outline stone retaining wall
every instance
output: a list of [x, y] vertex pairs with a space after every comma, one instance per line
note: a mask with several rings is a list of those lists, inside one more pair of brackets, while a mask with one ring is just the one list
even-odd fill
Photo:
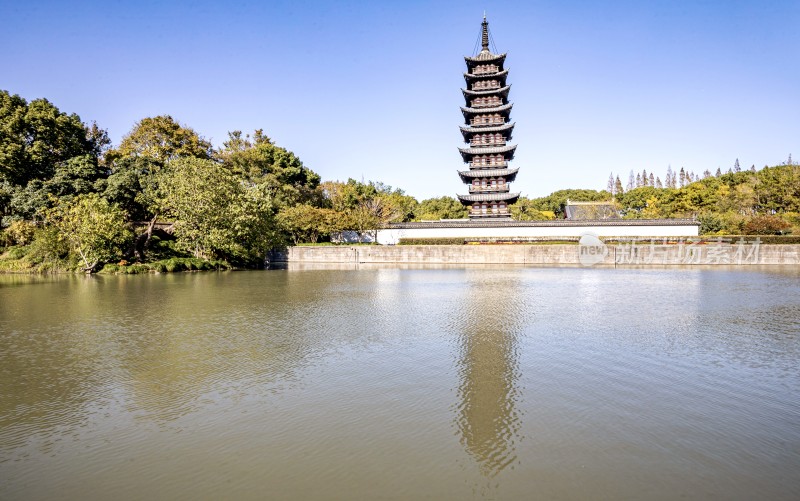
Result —
[[486, 245], [350, 246], [292, 247], [288, 249], [285, 259], [291, 263], [403, 263], [426, 264], [504, 264], [527, 265], [601, 266], [682, 265], [800, 265], [800, 245], [741, 243], [673, 244], [664, 245], [646, 243], [611, 245], [592, 247], [581, 245]]

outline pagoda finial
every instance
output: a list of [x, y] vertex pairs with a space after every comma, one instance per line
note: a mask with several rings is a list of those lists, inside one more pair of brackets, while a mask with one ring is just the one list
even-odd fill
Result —
[[484, 15], [482, 25], [482, 51], [489, 51], [489, 42], [488, 23], [486, 19], [486, 14], [484, 10]]

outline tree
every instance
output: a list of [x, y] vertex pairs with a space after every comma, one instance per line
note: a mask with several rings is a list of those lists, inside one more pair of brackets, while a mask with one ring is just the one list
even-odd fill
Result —
[[791, 225], [779, 217], [772, 215], [755, 215], [745, 222], [744, 230], [747, 234], [766, 235], [773, 235], [782, 233], [791, 226]]
[[44, 217], [46, 210], [58, 203], [61, 198], [67, 200], [75, 196], [96, 192], [96, 185], [106, 173], [97, 165], [97, 158], [89, 154], [84, 154], [56, 164], [53, 176], [46, 180], [32, 179], [23, 187], [11, 187], [11, 198], [7, 209], [9, 213], [5, 220], [16, 220], [23, 219], [35, 221], [40, 221]]
[[338, 231], [341, 221], [337, 212], [331, 209], [314, 207], [308, 204], [299, 204], [292, 207], [284, 207], [278, 212], [277, 221], [285, 231], [289, 233], [295, 245], [304, 242], [316, 243], [319, 237]]
[[215, 155], [230, 171], [252, 183], [264, 185], [270, 192], [276, 209], [292, 206], [301, 203], [309, 203], [318, 207], [323, 203], [324, 195], [319, 187], [320, 179], [318, 174], [304, 166], [300, 159], [290, 151], [275, 145], [260, 129], [255, 131], [252, 139], [249, 134], [243, 137], [241, 131], [229, 132], [229, 138]]
[[665, 178], [665, 187], [670, 188], [675, 188], [675, 176], [670, 164], [669, 166], [668, 164], [667, 172]]
[[629, 177], [628, 182], [626, 187], [626, 191], [629, 191], [635, 188], [635, 179], [634, 174], [632, 169], [629, 174]]
[[655, 186], [655, 179], [653, 174], [652, 171], [649, 175], [648, 185], [647, 183], [647, 185], [652, 187]]
[[644, 185], [642, 181], [641, 174], [637, 174], [636, 177], [635, 187], [638, 188], [643, 187]]
[[679, 187], [682, 188], [687, 184], [686, 176], [686, 172], [682, 166], [679, 172]]
[[537, 208], [537, 204], [533, 201], [525, 197], [520, 197], [518, 201], [514, 205], [510, 206], [510, 210], [512, 219], [521, 221], [530, 220], [551, 220], [555, 219], [555, 214], [551, 211], [542, 211]]
[[0, 181], [5, 180], [16, 186], [24, 186], [34, 179], [43, 180], [52, 176], [58, 164], [77, 156], [90, 155], [96, 157], [102, 146], [97, 142], [103, 139], [98, 129], [93, 133], [81, 122], [79, 115], [63, 113], [46, 99], [35, 99], [29, 103], [18, 95], [11, 95], [6, 91], [0, 89]]
[[733, 171], [738, 173], [739, 171], [740, 173], [741, 169], [739, 162], [739, 159], [737, 158], [734, 165]]
[[211, 157], [211, 144], [196, 133], [192, 128], [182, 125], [167, 114], [154, 117], [147, 117], [136, 123], [133, 128], [123, 139], [118, 148], [109, 150], [105, 156], [107, 162], [112, 163], [127, 157], [145, 157], [162, 162], [167, 162], [183, 157], [190, 157], [206, 159]]
[[166, 218], [174, 221], [174, 231], [180, 247], [201, 258], [224, 258], [242, 262], [254, 262], [264, 257], [267, 250], [280, 243], [278, 228], [274, 221], [269, 189], [263, 185], [245, 183], [227, 168], [209, 160], [188, 157], [174, 160], [158, 176], [153, 199], [153, 212], [161, 214]]
[[611, 172], [608, 179], [607, 184], [606, 190], [610, 193], [615, 194], [615, 190], [614, 177], [613, 172]]
[[414, 220], [418, 221], [425, 220], [454, 219], [462, 219], [468, 217], [468, 210], [462, 203], [453, 197], [443, 196], [444, 197], [434, 198], [424, 200], [417, 205], [414, 210]]
[[620, 179], [618, 175], [617, 175], [615, 180], [614, 191], [614, 195], [619, 195], [623, 193], [623, 187]]
[[655, 187], [659, 189], [661, 189], [664, 187], [660, 178], [658, 177], [656, 177]]
[[88, 273], [96, 271], [99, 265], [119, 256], [122, 249], [132, 234], [126, 225], [123, 212], [118, 208], [96, 194], [85, 194], [58, 205], [49, 212], [48, 219], [68, 242], [71, 250], [79, 256], [83, 265], [82, 270]]

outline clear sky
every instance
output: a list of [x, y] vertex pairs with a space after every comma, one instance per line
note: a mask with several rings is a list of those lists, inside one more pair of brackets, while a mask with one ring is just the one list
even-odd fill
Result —
[[517, 153], [514, 165], [521, 168], [512, 190], [534, 198], [562, 188], [604, 189], [610, 172], [619, 173], [624, 185], [629, 170], [654, 172], [663, 178], [668, 165], [701, 173], [730, 168], [738, 157], [743, 168], [783, 163], [791, 153], [800, 161], [800, 0], [590, 1], [572, 0], [486, 1], [316, 1], [66, 2], [0, 0], [0, 88], [30, 100], [44, 96], [61, 109], [107, 128], [115, 145], [143, 117], [168, 113], [219, 146], [231, 130], [251, 131], [260, 127], [280, 145], [293, 151], [324, 179], [381, 180], [420, 199], [466, 192], [455, 171], [464, 168], [456, 148], [463, 145], [460, 133], [464, 60], [474, 49], [485, 9], [497, 50], [507, 53]]

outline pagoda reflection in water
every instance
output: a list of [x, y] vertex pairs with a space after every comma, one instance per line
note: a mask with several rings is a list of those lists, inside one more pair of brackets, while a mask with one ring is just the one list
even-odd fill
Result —
[[[483, 280], [471, 284], [468, 300], [460, 342], [458, 369], [459, 373], [458, 404], [456, 422], [462, 445], [479, 466], [484, 476], [493, 477], [517, 460], [516, 444], [519, 440], [520, 414], [515, 405], [520, 395], [517, 386], [519, 375], [516, 332], [521, 326], [524, 309], [521, 299], [507, 298], [509, 275], [498, 276], [498, 284], [487, 283], [483, 274]], [[491, 309], [486, 308], [487, 303], [493, 305]]]

